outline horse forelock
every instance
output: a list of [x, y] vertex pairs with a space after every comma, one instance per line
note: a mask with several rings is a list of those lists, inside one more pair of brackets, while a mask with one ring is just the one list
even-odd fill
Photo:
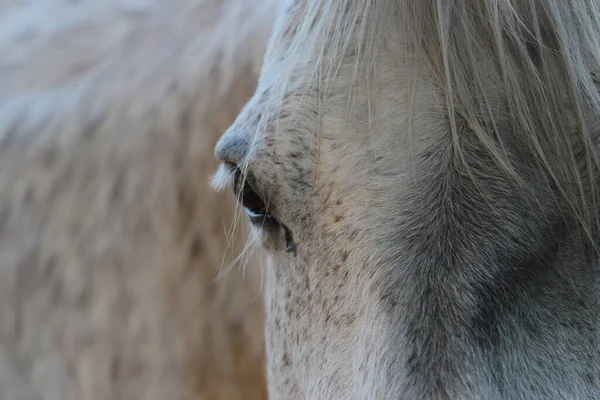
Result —
[[[568, 205], [570, 214], [589, 235], [598, 228], [597, 204], [600, 197], [595, 183], [598, 167], [596, 143], [598, 139], [597, 124], [600, 117], [600, 97], [595, 76], [600, 60], [600, 8], [591, 0], [574, 3], [557, 0], [455, 0], [449, 1], [383, 0], [375, 3], [363, 0], [349, 0], [325, 5], [318, 1], [291, 1], [277, 39], [286, 41], [285, 51], [279, 56], [277, 83], [264, 106], [277, 110], [291, 87], [303, 80], [317, 86], [311, 90], [326, 98], [344, 60], [353, 59], [356, 75], [345, 83], [355, 86], [359, 74], [375, 73], [382, 52], [391, 51], [399, 58], [412, 57], [415, 71], [404, 70], [408, 88], [415, 86], [424, 60], [437, 82], [437, 86], [445, 100], [454, 152], [469, 175], [473, 167], [464, 155], [466, 141], [477, 140], [504, 173], [519, 184], [523, 184], [517, 161], [509, 154], [511, 145], [527, 150], [537, 168], [544, 170], [550, 184], [555, 185], [561, 201]], [[369, 94], [376, 103], [378, 92], [373, 91]], [[410, 113], [416, 111], [413, 105], [409, 105]]]

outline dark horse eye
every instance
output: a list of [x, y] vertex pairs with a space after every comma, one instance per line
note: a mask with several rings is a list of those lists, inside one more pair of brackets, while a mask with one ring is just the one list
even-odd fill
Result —
[[236, 196], [243, 206], [249, 218], [252, 223], [272, 230], [274, 229], [283, 228], [285, 239], [284, 250], [296, 256], [296, 245], [293, 238], [291, 230], [285, 225], [280, 222], [270, 211], [266, 203], [257, 193], [252, 186], [252, 182], [254, 179], [250, 172], [245, 175], [237, 165], [230, 163], [226, 163], [234, 175], [233, 189]]
[[252, 178], [248, 176], [245, 177], [240, 168], [236, 165], [232, 164], [228, 164], [234, 175], [233, 189], [235, 194], [238, 198], [244, 208], [252, 223], [263, 225], [268, 224], [276, 225], [278, 224], [276, 220], [269, 210], [265, 202], [256, 192], [249, 181]]

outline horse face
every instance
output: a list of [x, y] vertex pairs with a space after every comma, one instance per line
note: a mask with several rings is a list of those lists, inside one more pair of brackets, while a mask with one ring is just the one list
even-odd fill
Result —
[[[389, 367], [394, 361], [388, 357], [391, 333], [386, 313], [390, 306], [385, 299], [390, 294], [384, 281], [398, 254], [395, 245], [399, 222], [410, 215], [410, 206], [398, 214], [398, 205], [407, 200], [404, 190], [415, 182], [407, 156], [411, 145], [403, 133], [410, 122], [405, 106], [411, 96], [429, 122], [415, 121], [426, 134], [419, 139], [426, 142], [432, 130], [442, 129], [444, 122], [441, 114], [436, 114], [435, 92], [430, 79], [423, 79], [420, 87], [411, 94], [406, 86], [398, 54], [381, 52], [375, 67], [357, 63], [356, 50], [351, 43], [345, 53], [315, 56], [301, 43], [289, 54], [291, 38], [301, 21], [302, 5], [294, 5], [286, 10], [273, 35], [256, 93], [217, 146], [216, 156], [227, 164], [222, 167], [238, 177], [246, 175], [245, 191], [254, 227], [269, 255], [266, 284], [268, 353], [271, 394], [272, 398], [359, 398], [379, 393], [385, 398], [389, 385], [380, 383], [387, 377], [380, 365]], [[303, 74], [320, 62], [325, 71], [330, 61], [334, 56], [340, 67], [320, 77]], [[377, 91], [376, 104], [367, 94]], [[418, 98], [423, 92], [428, 94], [427, 102]], [[279, 92], [280, 83], [285, 81], [285, 92]], [[412, 143], [414, 149], [423, 145]], [[415, 62], [405, 57], [404, 62]]]
[[[368, 12], [361, 11], [374, 2], [348, 0], [319, 9], [320, 1], [297, 2], [284, 9], [272, 35], [257, 91], [217, 146], [217, 157], [226, 163], [221, 170], [234, 177], [236, 189], [269, 256], [265, 287], [267, 307], [266, 334], [270, 396], [275, 399], [499, 398], [536, 396], [540, 389], [576, 381], [585, 388], [585, 377], [564, 366], [581, 348], [558, 337], [576, 337], [584, 344], [586, 335], [574, 332], [568, 322], [573, 310], [581, 311], [578, 290], [568, 284], [575, 276], [573, 265], [588, 268], [577, 251], [580, 240], [567, 223], [558, 196], [526, 144], [537, 142], [516, 134], [515, 118], [509, 120], [501, 70], [504, 54], [487, 57], [486, 41], [473, 34], [464, 38], [480, 45], [471, 65], [461, 64], [459, 107], [450, 106], [447, 82], [451, 79], [438, 46], [418, 48], [422, 42], [436, 44], [437, 32], [428, 7], [434, 2], [379, 2]], [[560, 322], [548, 329], [544, 315], [555, 315], [555, 303], [542, 298], [552, 298], [561, 287]], [[411, 16], [423, 30], [407, 41], [404, 15]], [[562, 342], [562, 362], [536, 351]], [[500, 167], [489, 144], [501, 141], [501, 155], [514, 169]], [[471, 29], [481, 29], [489, 19], [469, 21], [474, 14], [463, 10]], [[498, 365], [504, 363], [515, 368], [507, 376], [497, 376]], [[458, 54], [465, 50], [463, 41], [443, 44]], [[525, 127], [537, 126], [539, 118], [525, 116]], [[564, 120], [564, 130], [553, 132], [555, 138], [571, 129]], [[531, 326], [545, 334], [530, 336]], [[452, 27], [464, 27], [455, 21], [447, 14]], [[520, 384], [525, 377], [536, 384]], [[476, 75], [476, 86], [466, 79]], [[474, 89], [480, 98], [469, 99]], [[540, 124], [540, 137], [547, 133]], [[371, 30], [362, 30], [364, 20]], [[524, 343], [517, 352], [514, 343]]]

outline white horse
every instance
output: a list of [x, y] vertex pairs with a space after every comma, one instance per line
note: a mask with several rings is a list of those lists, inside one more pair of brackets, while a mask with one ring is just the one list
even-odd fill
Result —
[[223, 163], [215, 180], [217, 187], [231, 180], [269, 255], [265, 284], [267, 308], [266, 332], [270, 399], [600, 399], [600, 274], [596, 244], [599, 238], [597, 141], [600, 133], [600, 97], [594, 75], [600, 63], [600, 4], [595, 0], [292, 0], [280, 2], [279, 16], [270, 40], [256, 92], [215, 149]]
[[183, 400], [187, 399], [264, 400], [266, 396], [260, 269], [228, 268], [244, 245], [242, 235], [226, 243], [236, 200], [213, 192], [207, 183], [218, 164], [213, 155], [214, 144], [252, 94], [274, 17], [273, 9], [257, 0], [0, 0], [0, 400]]

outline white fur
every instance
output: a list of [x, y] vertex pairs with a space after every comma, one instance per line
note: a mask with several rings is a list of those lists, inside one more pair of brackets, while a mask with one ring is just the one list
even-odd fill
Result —
[[[253, 185], [280, 221], [279, 229], [258, 230], [270, 255], [266, 284], [269, 388], [272, 399], [527, 399], [598, 398], [600, 383], [597, 240], [598, 232], [598, 168], [597, 147], [600, 97], [594, 75], [600, 56], [600, 10], [593, 0], [399, 0], [326, 2], [308, 0], [286, 2], [272, 35], [256, 92], [218, 144], [217, 155], [223, 160], [243, 165], [253, 176]], [[282, 251], [290, 234], [297, 246], [297, 258]]]

